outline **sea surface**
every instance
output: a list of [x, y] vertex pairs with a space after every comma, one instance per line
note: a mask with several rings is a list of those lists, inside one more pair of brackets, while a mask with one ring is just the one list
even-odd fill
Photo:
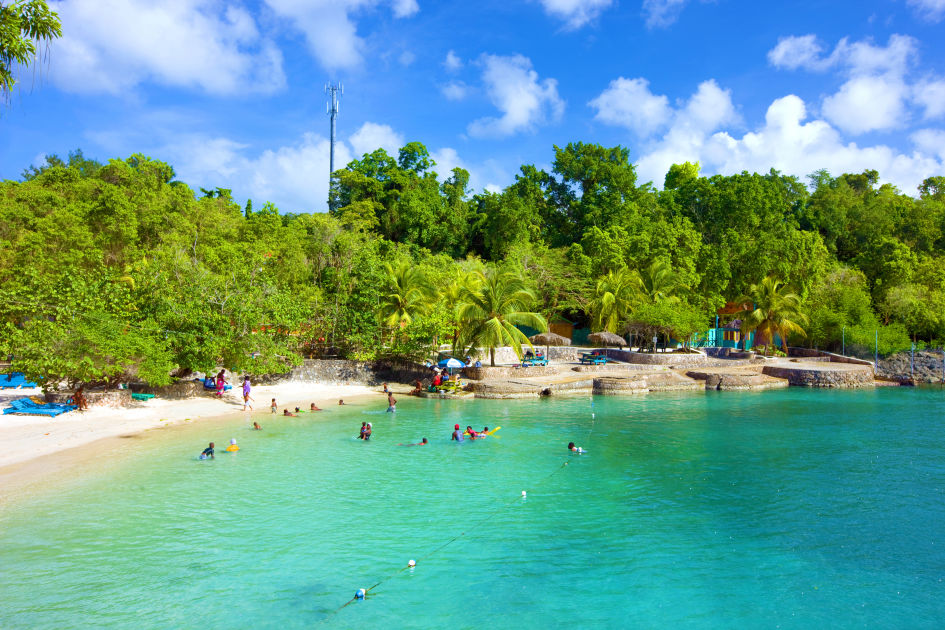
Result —
[[[824, 391], [793, 389], [757, 393], [655, 394], [637, 397], [555, 398], [527, 401], [440, 401], [401, 399], [396, 414], [384, 413], [385, 398], [290, 419], [254, 413], [214, 425], [197, 423], [127, 439], [117, 453], [41, 491], [0, 506], [0, 628], [786, 628], [941, 628], [945, 623], [945, 394], [940, 388]], [[502, 428], [485, 440], [450, 443], [453, 424]], [[200, 461], [196, 457], [210, 439], [219, 447], [215, 461]], [[370, 443], [354, 439], [363, 420], [375, 425]], [[239, 441], [238, 454], [219, 453], [231, 437]], [[569, 440], [589, 451], [582, 456], [567, 452]], [[358, 588], [369, 589], [365, 601], [352, 600]], [[401, 446], [428, 437], [428, 446]], [[248, 430], [255, 419], [264, 431]]]

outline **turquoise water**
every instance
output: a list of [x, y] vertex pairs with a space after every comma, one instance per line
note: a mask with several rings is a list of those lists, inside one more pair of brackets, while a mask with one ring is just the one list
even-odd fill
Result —
[[[400, 401], [397, 416], [381, 413], [384, 401], [291, 419], [258, 416], [265, 431], [250, 432], [244, 419], [223, 427], [189, 426], [126, 442], [123, 454], [54, 489], [17, 500], [0, 511], [0, 628], [140, 627], [278, 628], [833, 627], [941, 627], [945, 614], [945, 396], [941, 390], [896, 388], [854, 392], [791, 390], [759, 393], [721, 393], [516, 401]], [[460, 445], [447, 441], [454, 423], [503, 427], [494, 438]], [[236, 436], [243, 450], [202, 463], [194, 458], [206, 441], [226, 442]], [[374, 438], [368, 444], [353, 439], [362, 420], [374, 422]], [[367, 600], [345, 606], [357, 589], [374, 586]], [[566, 453], [569, 439], [590, 450], [584, 457]], [[396, 446], [426, 436], [432, 443], [424, 448]]]

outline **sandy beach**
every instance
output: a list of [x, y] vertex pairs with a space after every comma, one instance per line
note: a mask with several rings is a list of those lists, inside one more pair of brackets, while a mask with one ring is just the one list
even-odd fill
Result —
[[[88, 457], [99, 456], [119, 447], [121, 438], [151, 430], [202, 421], [237, 419], [243, 416], [243, 404], [239, 388], [234, 388], [221, 399], [209, 394], [181, 400], [151, 399], [121, 409], [97, 407], [81, 412], [75, 411], [52, 418], [42, 416], [0, 415], [0, 486], [5, 492], [56, 475], [65, 474]], [[276, 398], [281, 416], [281, 409], [307, 408], [313, 402], [322, 409], [337, 406], [339, 399], [355, 401], [369, 397], [376, 400], [380, 408], [386, 404], [379, 387], [291, 382], [269, 386], [253, 386], [254, 411], [269, 413], [271, 398]], [[26, 396], [42, 396], [41, 389], [0, 390], [0, 407], [6, 407], [10, 400]]]

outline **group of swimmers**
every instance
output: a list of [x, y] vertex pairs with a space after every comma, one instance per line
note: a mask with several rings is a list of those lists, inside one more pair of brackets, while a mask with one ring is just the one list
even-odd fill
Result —
[[489, 436], [489, 427], [484, 427], [482, 431], [478, 432], [474, 430], [468, 424], [465, 431], [460, 430], [460, 424], [454, 424], [454, 430], [451, 436], [451, 441], [455, 441], [462, 442], [468, 434], [470, 440], [481, 439]]
[[[286, 417], [297, 417], [297, 415], [303, 411], [299, 407], [295, 407], [294, 412], [290, 412], [288, 409], [283, 409], [282, 415]], [[271, 403], [271, 414], [278, 414], [278, 406], [275, 398], [272, 398]], [[313, 412], [318, 411], [322, 411], [324, 410], [316, 406], [314, 402], [310, 404], [309, 411]], [[343, 405], [345, 404], [343, 400], [339, 400], [339, 405]]]

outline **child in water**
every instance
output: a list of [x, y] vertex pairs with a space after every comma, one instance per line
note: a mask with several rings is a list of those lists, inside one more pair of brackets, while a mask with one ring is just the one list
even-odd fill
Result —
[[208, 448], [204, 449], [200, 456], [200, 459], [215, 459], [214, 454], [214, 450], [215, 444], [212, 442], [210, 442]]
[[261, 426], [257, 423], [259, 422], [254, 422], [253, 425], [252, 429], [255, 430], [261, 430]]
[[237, 445], [235, 438], [231, 438], [230, 443], [230, 445], [226, 448], [226, 452], [235, 452], [239, 450], [239, 448]]
[[569, 442], [568, 445], [568, 449], [569, 451], [577, 453], [582, 454], [586, 452], [583, 448], [575, 446], [574, 442]]
[[314, 401], [313, 403], [310, 404], [310, 410], [313, 411], [320, 411], [323, 409], [321, 409], [315, 405]]
[[283, 411], [283, 416], [286, 417], [297, 417], [297, 414], [289, 412], [286, 408]]

